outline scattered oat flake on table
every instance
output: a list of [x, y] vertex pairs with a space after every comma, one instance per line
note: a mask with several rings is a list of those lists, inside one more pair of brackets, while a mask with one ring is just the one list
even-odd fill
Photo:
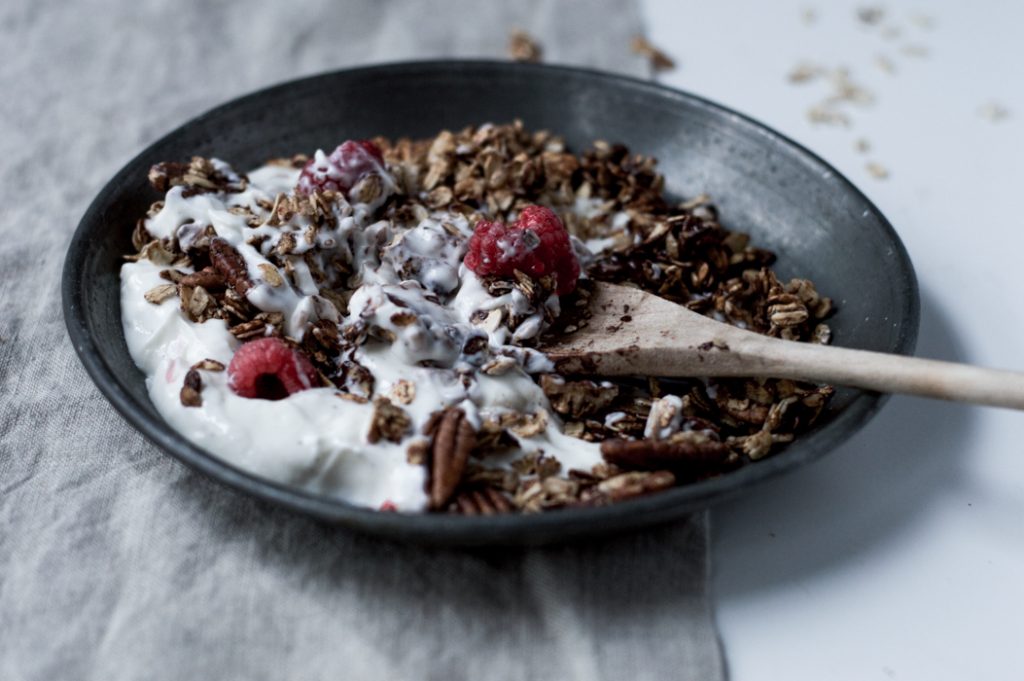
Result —
[[916, 13], [910, 16], [910, 23], [918, 27], [929, 31], [935, 27], [935, 19], [930, 15], [920, 13]]
[[874, 102], [874, 97], [873, 93], [852, 80], [849, 72], [845, 67], [833, 70], [829, 75], [834, 91], [829, 100], [838, 101], [845, 101], [863, 105], [867, 105]]
[[850, 118], [844, 113], [835, 109], [834, 107], [828, 104], [818, 104], [807, 109], [807, 117], [811, 123], [818, 123], [830, 125], [840, 125], [848, 128], [850, 124]]
[[875, 59], [875, 63], [878, 68], [887, 73], [893, 74], [897, 71], [893, 61], [884, 55], [876, 55]]
[[812, 25], [816, 23], [818, 17], [817, 12], [814, 8], [808, 7], [802, 9], [801, 14], [801, 19], [804, 25]]
[[508, 48], [509, 55], [513, 61], [536, 63], [541, 61], [542, 55], [542, 49], [538, 42], [526, 32], [520, 29], [515, 29], [510, 34]]
[[867, 7], [861, 7], [856, 10], [856, 16], [864, 24], [873, 26], [878, 24], [883, 20], [885, 13], [883, 8], [875, 6], [869, 6]]
[[871, 148], [870, 142], [864, 138], [859, 138], [854, 142], [854, 147], [857, 152], [863, 153], [867, 153]]
[[997, 122], [1005, 119], [1010, 116], [1010, 111], [1002, 105], [996, 102], [990, 101], [979, 107], [978, 112], [982, 117], [992, 122]]
[[675, 68], [675, 62], [663, 52], [654, 46], [641, 35], [637, 35], [632, 39], [631, 48], [633, 52], [647, 58], [655, 71], [671, 70]]
[[799, 62], [790, 72], [787, 77], [790, 82], [795, 84], [807, 82], [816, 78], [824, 73], [824, 69], [817, 65], [812, 64], [808, 62]]
[[895, 40], [900, 37], [902, 33], [900, 28], [896, 26], [886, 26], [881, 30], [880, 34], [884, 40]]
[[875, 162], [870, 162], [866, 165], [866, 169], [871, 176], [877, 179], [883, 180], [889, 178], [889, 172], [887, 168]]

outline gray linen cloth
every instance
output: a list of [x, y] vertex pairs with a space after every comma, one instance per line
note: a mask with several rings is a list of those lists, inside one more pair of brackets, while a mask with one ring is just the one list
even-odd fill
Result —
[[308, 3], [55, 2], [8, 0], [0, 4], [0, 429], [0, 679], [581, 679], [719, 679], [724, 671], [708, 605], [705, 516], [629, 537], [553, 549], [475, 552], [397, 546], [317, 523], [226, 490], [174, 462], [125, 425], [85, 376], [65, 336], [58, 290], [65, 245], [90, 199], [119, 167], [156, 137], [210, 107], [258, 87], [312, 73], [362, 63], [437, 56], [503, 57], [509, 28], [524, 27], [543, 42], [546, 60], [645, 75], [648, 66], [628, 51], [629, 38], [642, 30], [635, 2], [598, 2]]

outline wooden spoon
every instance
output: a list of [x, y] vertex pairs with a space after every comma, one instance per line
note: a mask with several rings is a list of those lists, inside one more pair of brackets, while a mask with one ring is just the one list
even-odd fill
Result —
[[640, 375], [668, 377], [726, 377], [731, 376], [784, 378], [849, 386], [881, 392], [914, 394], [928, 397], [1019, 409], [1024, 409], [1024, 373], [987, 369], [961, 364], [790, 341], [768, 337], [709, 319], [684, 307], [635, 288], [597, 282], [590, 306], [592, 315], [587, 326], [542, 349], [554, 361], [558, 372], [607, 376]]

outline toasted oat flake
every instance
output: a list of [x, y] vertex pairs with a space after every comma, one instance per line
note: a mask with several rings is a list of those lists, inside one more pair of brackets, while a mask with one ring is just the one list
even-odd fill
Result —
[[807, 116], [810, 122], [831, 125], [838, 125], [846, 127], [850, 126], [850, 119], [846, 114], [827, 105], [815, 105], [807, 110]]
[[214, 372], [220, 372], [225, 370], [225, 365], [219, 361], [207, 358], [198, 362], [190, 368], [194, 370], [200, 370]]
[[933, 15], [918, 12], [914, 12], [909, 18], [910, 23], [918, 28], [926, 30], [930, 30], [934, 29], [937, 23]]
[[894, 62], [883, 54], [875, 55], [874, 62], [877, 67], [885, 73], [892, 74], [896, 73], [896, 67]]
[[907, 44], [900, 49], [901, 53], [907, 56], [918, 58], [924, 58], [929, 56], [930, 52], [929, 48], [923, 45], [917, 44]]
[[653, 45], [643, 35], [637, 35], [632, 38], [631, 44], [631, 48], [633, 52], [647, 58], [652, 68], [656, 71], [663, 71], [675, 69], [675, 62], [665, 53]]
[[876, 6], [864, 6], [857, 8], [856, 13], [857, 19], [862, 23], [869, 26], [874, 26], [881, 23], [885, 16], [885, 11], [882, 7]]
[[801, 62], [794, 67], [786, 77], [792, 83], [803, 83], [808, 82], [824, 74], [824, 68], [808, 62]]
[[889, 176], [889, 172], [887, 168], [876, 162], [870, 162], [866, 165], [866, 169], [871, 176], [877, 179], [887, 179]]
[[382, 439], [397, 443], [411, 430], [412, 422], [407, 413], [403, 409], [393, 404], [387, 397], [378, 397], [374, 402], [374, 410], [367, 439], [372, 445]]
[[510, 32], [508, 47], [508, 52], [511, 59], [515, 61], [535, 63], [540, 61], [542, 57], [542, 49], [539, 43], [525, 31], [517, 29]]
[[268, 264], [258, 264], [262, 277], [271, 287], [277, 288], [283, 285], [284, 281], [280, 274], [279, 270], [275, 266]]
[[1010, 117], [1010, 112], [1006, 107], [999, 103], [994, 101], [989, 101], [982, 105], [978, 110], [979, 115], [989, 121], [994, 122], [998, 122], [1006, 119]]
[[174, 284], [159, 285], [151, 289], [144, 294], [145, 299], [149, 302], [155, 304], [159, 304], [177, 295], [177, 286]]
[[416, 392], [416, 386], [414, 382], [404, 379], [400, 379], [394, 384], [389, 392], [391, 399], [399, 404], [406, 405], [410, 404], [415, 400]]

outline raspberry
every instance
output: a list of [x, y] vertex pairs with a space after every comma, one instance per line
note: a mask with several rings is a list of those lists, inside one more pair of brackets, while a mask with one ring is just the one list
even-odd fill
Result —
[[555, 279], [557, 295], [564, 295], [574, 290], [580, 273], [580, 266], [570, 242], [568, 233], [560, 220], [550, 209], [539, 206], [528, 206], [522, 210], [517, 221], [510, 225], [483, 220], [478, 223], [469, 243], [468, 251], [464, 261], [467, 267], [478, 275], [487, 276], [511, 277], [516, 269], [534, 277], [552, 275]]
[[244, 343], [235, 353], [228, 367], [229, 387], [237, 394], [243, 397], [276, 400], [282, 399], [292, 394], [317, 386], [319, 382], [317, 372], [307, 357], [278, 338], [268, 337]]
[[319, 149], [302, 170], [296, 188], [297, 193], [307, 195], [317, 191], [331, 190], [346, 193], [364, 176], [372, 172], [382, 171], [384, 162], [381, 150], [372, 142], [365, 140], [360, 141], [348, 140], [341, 144], [328, 156]]

